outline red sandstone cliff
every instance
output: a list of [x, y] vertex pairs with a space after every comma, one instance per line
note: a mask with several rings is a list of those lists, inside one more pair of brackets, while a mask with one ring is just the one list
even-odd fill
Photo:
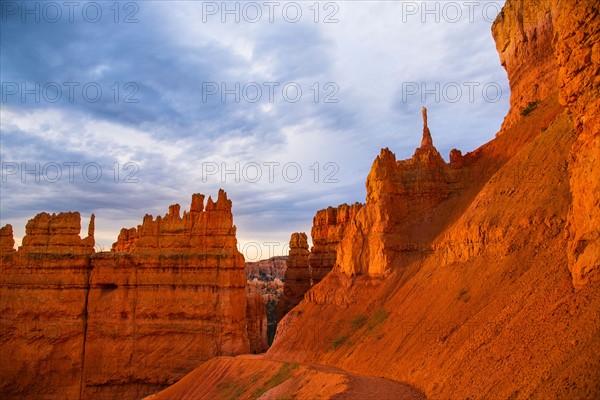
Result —
[[[1, 281], [2, 341], [0, 345], [3, 359], [0, 375], [0, 393], [10, 398], [81, 399], [93, 398], [136, 399], [172, 384], [204, 360], [220, 355], [230, 355], [264, 350], [266, 337], [265, 311], [261, 299], [250, 296], [251, 303], [247, 306], [244, 260], [237, 247], [230, 200], [221, 190], [216, 203], [209, 198], [205, 208], [202, 194], [193, 195], [191, 208], [181, 216], [179, 205], [173, 205], [164, 217], [145, 216], [142, 225], [121, 232], [112, 252], [94, 254], [93, 214], [87, 238], [79, 238], [80, 218], [79, 213], [39, 214], [27, 224], [23, 245], [18, 252], [3, 251]], [[12, 244], [11, 227], [7, 226], [1, 232], [3, 250]]]
[[493, 30], [501, 60], [507, 71], [511, 84], [511, 110], [504, 124], [513, 124], [527, 106], [558, 94], [559, 100], [573, 119], [575, 141], [565, 151], [569, 152], [568, 166], [571, 191], [573, 198], [568, 218], [567, 234], [569, 238], [569, 267], [573, 275], [574, 286], [580, 287], [590, 280], [598, 279], [600, 268], [600, 230], [597, 222], [600, 218], [600, 122], [600, 33], [597, 22], [600, 17], [598, 1], [587, 2], [538, 0], [521, 3], [515, 1], [507, 3], [494, 25]]
[[312, 288], [303, 301], [280, 322], [276, 339], [266, 358], [334, 366], [362, 374], [376, 374], [415, 385], [433, 398], [597, 398], [600, 394], [600, 345], [598, 341], [600, 298], [598, 264], [600, 157], [598, 121], [599, 78], [598, 49], [600, 26], [599, 2], [508, 0], [493, 29], [502, 64], [506, 67], [511, 86], [511, 109], [497, 138], [465, 156], [453, 150], [450, 164], [445, 163], [434, 148], [430, 132], [425, 128], [421, 144], [409, 160], [400, 161], [386, 148], [375, 161], [367, 180], [367, 201], [345, 229], [337, 249], [335, 267], [320, 284]]
[[41, 213], [27, 223], [23, 244], [18, 251], [10, 250], [14, 244], [10, 224], [0, 230], [2, 253], [0, 268], [0, 397], [13, 399], [40, 398], [50, 399], [79, 398], [80, 394], [86, 321], [86, 305], [90, 257], [94, 252], [93, 222], [88, 231], [88, 237], [81, 240], [79, 212], [54, 214]]

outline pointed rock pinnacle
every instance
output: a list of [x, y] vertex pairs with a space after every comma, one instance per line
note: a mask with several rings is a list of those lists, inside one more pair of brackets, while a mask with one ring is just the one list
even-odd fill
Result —
[[423, 131], [423, 135], [420, 148], [434, 148], [433, 143], [431, 135], [428, 127], [427, 120], [427, 111], [426, 107], [422, 107], [423, 125], [424, 123]]

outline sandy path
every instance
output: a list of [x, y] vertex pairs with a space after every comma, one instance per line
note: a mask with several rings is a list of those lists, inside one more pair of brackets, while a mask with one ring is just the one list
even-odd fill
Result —
[[[383, 378], [366, 375], [355, 374], [333, 367], [315, 364], [297, 363], [317, 370], [344, 375], [348, 380], [348, 389], [342, 393], [333, 396], [331, 399], [338, 400], [367, 400], [371, 399], [384, 400], [417, 400], [426, 399], [426, 397], [421, 391], [410, 385]], [[238, 357], [242, 358], [257, 359], [262, 358], [262, 355], [244, 355]], [[271, 361], [286, 362], [281, 360], [269, 360]]]

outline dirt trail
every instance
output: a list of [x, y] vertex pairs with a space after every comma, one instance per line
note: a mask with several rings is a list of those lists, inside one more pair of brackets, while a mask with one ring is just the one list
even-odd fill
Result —
[[[369, 399], [388, 400], [417, 400], [426, 399], [426, 396], [416, 388], [410, 385], [383, 378], [373, 376], [356, 374], [352, 373], [333, 367], [315, 364], [297, 363], [299, 364], [318, 371], [343, 375], [348, 381], [348, 388], [343, 392], [332, 396], [331, 400], [364, 400]], [[263, 355], [242, 355], [237, 358], [255, 359], [263, 359]], [[272, 361], [284, 363], [287, 361], [268, 359]]]

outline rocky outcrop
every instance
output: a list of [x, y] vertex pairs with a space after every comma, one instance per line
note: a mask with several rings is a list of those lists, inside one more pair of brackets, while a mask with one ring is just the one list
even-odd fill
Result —
[[350, 223], [346, 224], [337, 253], [336, 269], [349, 275], [385, 276], [395, 268], [402, 266], [407, 252], [422, 251], [422, 248], [415, 249], [415, 243], [428, 243], [439, 231], [439, 227], [431, 223], [437, 207], [441, 203], [462, 187], [464, 176], [457, 165], [451, 167], [447, 165], [433, 144], [427, 120], [427, 111], [423, 107], [423, 135], [420, 147], [416, 149], [412, 158], [402, 161], [397, 161], [395, 155], [388, 149], [383, 149], [374, 162], [366, 183], [367, 193], [367, 204], [360, 208]]
[[94, 252], [94, 214], [91, 215], [90, 224], [88, 230], [88, 236], [82, 240], [79, 235], [81, 228], [81, 215], [77, 212], [70, 212], [66, 213], [54, 214], [40, 213], [26, 224], [26, 233], [22, 241], [22, 245], [20, 249], [21, 254], [36, 253], [81, 254], [90, 254]]
[[557, 95], [561, 103], [573, 117], [575, 141], [571, 146], [569, 165], [571, 191], [573, 198], [572, 209], [569, 215], [566, 233], [569, 239], [569, 266], [575, 287], [580, 288], [591, 280], [600, 279], [600, 232], [597, 222], [600, 218], [600, 114], [600, 29], [598, 21], [600, 17], [600, 5], [596, 2], [559, 1], [536, 0], [525, 2], [508, 2], [494, 24], [493, 31], [502, 64], [506, 68], [511, 85], [511, 109], [505, 120], [505, 125], [509, 126], [518, 121], [521, 116], [533, 110], [539, 102], [549, 97]]
[[250, 352], [247, 330], [246, 282], [243, 255], [237, 250], [236, 228], [233, 224], [232, 205], [225, 192], [220, 190], [216, 203], [209, 197], [204, 208], [204, 195], [193, 194], [190, 210], [181, 213], [179, 204], [171, 205], [167, 214], [155, 218], [147, 214], [136, 229], [122, 230], [112, 252], [98, 254], [92, 260], [88, 306], [88, 322], [83, 383], [83, 397], [110, 396], [124, 398], [137, 398], [173, 383], [201, 361], [216, 356]]
[[256, 354], [265, 352], [268, 348], [267, 315], [265, 305], [261, 295], [257, 293], [247, 293], [247, 311], [246, 315], [248, 336], [250, 345], [250, 352]]
[[[17, 252], [3, 253], [0, 266], [0, 359], [0, 398], [41, 398], [50, 399], [79, 398], [80, 394], [87, 318], [86, 306], [90, 265], [90, 257], [94, 252], [93, 225], [90, 223], [89, 235], [84, 240], [80, 236], [80, 214], [76, 212], [55, 214], [40, 213], [27, 223], [23, 244]], [[8, 226], [2, 229], [2, 243], [13, 244], [12, 229]]]
[[570, 151], [569, 168], [571, 191], [573, 198], [572, 209], [569, 215], [567, 232], [569, 239], [569, 268], [572, 274], [575, 287], [580, 288], [592, 281], [600, 279], [600, 81], [600, 4], [596, 2], [573, 2], [564, 3], [559, 11], [554, 14], [554, 33], [555, 53], [559, 67], [558, 84], [561, 104], [565, 105], [572, 116], [576, 135], [576, 139]]
[[532, 0], [528, 1], [507, 2], [493, 24], [492, 31], [502, 66], [506, 69], [511, 88], [510, 99], [510, 110], [505, 118], [501, 132], [504, 132], [520, 119], [523, 112], [534, 107], [536, 103], [552, 95], [556, 95], [556, 83], [558, 76], [558, 67], [554, 56], [552, 4], [556, 0]]
[[[165, 216], [154, 218], [148, 214], [139, 227], [122, 231], [111, 252], [94, 254], [93, 229], [95, 222], [92, 215], [87, 239], [79, 238], [79, 213], [40, 214], [28, 223], [22, 247], [11, 257], [11, 263], [2, 263], [1, 300], [3, 338], [1, 352], [8, 355], [2, 366], [0, 394], [16, 398], [36, 397], [50, 399], [76, 398], [137, 399], [172, 384], [203, 361], [218, 355], [231, 355], [249, 352], [248, 325], [254, 339], [264, 335], [264, 308], [253, 298], [254, 303], [247, 307], [244, 259], [237, 249], [236, 232], [231, 211], [232, 203], [221, 190], [216, 203], [209, 198], [204, 208], [202, 195], [193, 194], [191, 210], [180, 215], [180, 205], [172, 205]], [[261, 341], [253, 341], [253, 349], [261, 349]]]
[[311, 234], [313, 245], [309, 258], [311, 270], [311, 277], [313, 286], [317, 284], [332, 270], [336, 263], [338, 246], [349, 223], [354, 220], [358, 212], [364, 206], [358, 203], [351, 205], [343, 204], [335, 208], [331, 207], [318, 211], [313, 219], [313, 223]]
[[276, 313], [278, 322], [293, 308], [303, 299], [304, 295], [310, 288], [311, 284], [310, 280], [309, 259], [309, 254], [307, 237], [305, 233], [292, 233], [289, 245], [290, 248], [285, 275], [285, 280], [283, 293], [277, 306]]
[[13, 235], [13, 230], [12, 225], [8, 224], [5, 226], [0, 228], [0, 258], [13, 253], [16, 251], [14, 247], [15, 243]]

